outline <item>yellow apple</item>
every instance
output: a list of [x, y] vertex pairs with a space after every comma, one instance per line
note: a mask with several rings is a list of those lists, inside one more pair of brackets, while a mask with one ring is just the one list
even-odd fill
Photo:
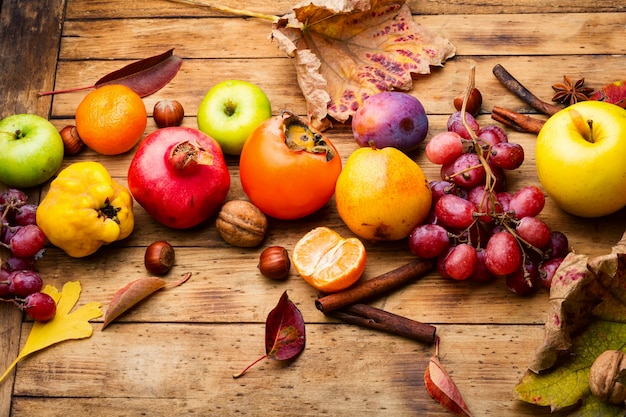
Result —
[[598, 101], [585, 101], [577, 103], [557, 112], [548, 119], [538, 134], [536, 145], [536, 167], [539, 179], [545, 192], [563, 210], [577, 216], [591, 218], [607, 215], [615, 212], [626, 206], [626, 111], [617, 105]]

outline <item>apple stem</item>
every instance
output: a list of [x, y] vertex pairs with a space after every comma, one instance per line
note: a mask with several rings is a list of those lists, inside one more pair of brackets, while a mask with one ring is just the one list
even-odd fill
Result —
[[591, 143], [594, 143], [593, 126], [593, 120], [590, 119], [586, 120], [583, 117], [576, 109], [569, 108], [568, 110], [570, 117], [576, 128], [578, 130], [585, 140]]

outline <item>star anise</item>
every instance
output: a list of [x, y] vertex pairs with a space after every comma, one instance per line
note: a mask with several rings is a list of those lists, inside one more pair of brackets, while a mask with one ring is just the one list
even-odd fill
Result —
[[563, 77], [563, 83], [554, 84], [552, 88], [557, 93], [553, 96], [552, 101], [567, 105], [571, 105], [577, 102], [588, 100], [590, 95], [594, 92], [594, 89], [589, 87], [584, 87], [584, 77], [574, 82], [565, 74]]

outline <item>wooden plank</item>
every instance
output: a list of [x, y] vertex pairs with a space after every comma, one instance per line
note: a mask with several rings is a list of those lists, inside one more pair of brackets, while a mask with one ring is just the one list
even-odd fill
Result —
[[[31, 357], [22, 363], [16, 381], [13, 417], [40, 415], [58, 415], [70, 407], [79, 415], [105, 415], [128, 416], [146, 414], [151, 416], [237, 414], [291, 416], [350, 415], [394, 416], [411, 415], [448, 416], [447, 412], [428, 395], [423, 385], [423, 372], [434, 348], [400, 338], [345, 325], [307, 325], [307, 347], [295, 361], [284, 363], [268, 360], [263, 361], [241, 378], [236, 380], [231, 377], [263, 353], [264, 326], [260, 324], [173, 324], [128, 324], [111, 327], [101, 333], [97, 324], [92, 338], [63, 344]], [[514, 400], [512, 389], [521, 377], [537, 342], [544, 336], [541, 326], [466, 326], [450, 325], [439, 328], [444, 343], [440, 346], [440, 359], [455, 380], [474, 415], [523, 416], [534, 416], [539, 411]]]
[[[601, 0], [594, 2], [583, 0], [560, 1], [544, 2], [539, 3], [535, 0], [523, 0], [512, 2], [505, 2], [498, 0], [467, 0], [460, 2], [452, 2], [441, 0], [431, 0], [426, 2], [419, 0], [406, 1], [414, 14], [429, 15], [474, 14], [525, 14], [548, 13], [600, 13], [626, 11], [626, 5], [620, 0]], [[137, 18], [155, 15], [153, 11], [157, 10], [160, 17], [197, 16], [227, 16], [228, 14], [208, 8], [190, 6], [162, 0], [147, 0], [140, 2], [130, 2], [122, 0], [105, 1], [79, 0], [68, 0], [67, 19]], [[263, 0], [220, 0], [217, 4], [239, 9], [245, 9], [260, 13], [278, 15], [286, 13], [299, 2], [287, 0], [278, 0], [270, 2]]]
[[[58, 286], [78, 278], [84, 286], [80, 302], [100, 301], [106, 309], [114, 292], [130, 280], [144, 276], [143, 251], [152, 240], [169, 239], [176, 247], [177, 263], [168, 280], [190, 270], [194, 276], [181, 287], [159, 292], [103, 332], [100, 319], [94, 322], [95, 332], [91, 339], [62, 343], [21, 362], [13, 384], [5, 383], [0, 405], [14, 388], [11, 416], [78, 415], [178, 415], [197, 414], [354, 415], [450, 415], [425, 392], [421, 375], [433, 348], [388, 335], [333, 322], [313, 308], [318, 293], [294, 274], [286, 282], [270, 282], [259, 276], [255, 264], [264, 245], [279, 244], [291, 249], [299, 237], [314, 226], [326, 225], [348, 234], [331, 201], [321, 212], [297, 222], [271, 220], [270, 231], [262, 247], [250, 249], [231, 248], [220, 239], [211, 221], [190, 231], [176, 231], [157, 224], [142, 208], [136, 207], [136, 227], [132, 237], [100, 250], [95, 256], [76, 260], [51, 246], [39, 265], [46, 282]], [[560, 81], [563, 74], [586, 78], [588, 85], [597, 86], [623, 77], [624, 33], [626, 25], [623, 2], [604, 0], [591, 4], [578, 0], [538, 5], [532, 0], [509, 2], [468, 0], [455, 2], [413, 0], [409, 3], [418, 21], [449, 38], [457, 45], [457, 56], [427, 77], [418, 77], [413, 92], [426, 106], [431, 124], [430, 135], [444, 129], [453, 97], [464, 88], [470, 65], [477, 64], [477, 83], [486, 99], [480, 123], [490, 123], [489, 112], [494, 104], [533, 113], [498, 83], [490, 72], [494, 64], [501, 63], [541, 97], [551, 98], [551, 84]], [[284, 107], [303, 115], [307, 111], [291, 63], [267, 38], [269, 21], [233, 18], [219, 12], [157, 0], [141, 2], [69, 0], [55, 88], [68, 88], [87, 84], [133, 60], [155, 54], [173, 46], [185, 60], [182, 71], [166, 88], [144, 99], [148, 112], [159, 98], [175, 98], [184, 104], [187, 116], [183, 125], [195, 127], [197, 107], [206, 90], [226, 77], [248, 79], [260, 85], [269, 95], [276, 113]], [[454, 377], [475, 415], [523, 416], [548, 415], [549, 411], [515, 401], [512, 390], [542, 337], [547, 295], [546, 289], [533, 297], [518, 297], [508, 292], [501, 281], [478, 287], [468, 282], [446, 281], [434, 273], [375, 302], [375, 306], [436, 325], [442, 339], [441, 360]], [[265, 360], [240, 380], [231, 377], [263, 352], [264, 319], [285, 289], [304, 314], [309, 342], [303, 355], [290, 365]], [[541, 215], [554, 229], [565, 231], [577, 253], [606, 254], [626, 228], [624, 213], [593, 220], [578, 219], [563, 213], [549, 200]], [[405, 241], [367, 246], [369, 261], [364, 280], [413, 259]], [[510, 190], [538, 182], [534, 168], [534, 136], [510, 131], [510, 139], [523, 145], [527, 154], [524, 166], [510, 173]], [[59, 128], [70, 123], [84, 92], [54, 96], [51, 118]], [[99, 160], [124, 184], [132, 153], [107, 158], [88, 151], [64, 161], [64, 165], [81, 160]], [[224, 0], [225, 4], [279, 14], [288, 11], [292, 3], [284, 1]], [[344, 159], [356, 148], [348, 125], [337, 125], [328, 133]], [[234, 183], [228, 198], [245, 198], [238, 176], [238, 158], [227, 158]], [[0, 349], [9, 343], [15, 352], [29, 331], [29, 322], [0, 342]], [[434, 179], [439, 169], [425, 161], [423, 147], [412, 155]], [[146, 134], [157, 128], [151, 119]]]
[[[481, 89], [483, 96], [483, 111], [486, 116], [494, 106], [509, 108], [519, 112], [530, 113], [536, 112], [506, 90], [494, 76], [491, 69], [497, 64], [501, 64], [538, 96], [549, 102], [554, 92], [550, 85], [561, 81], [565, 74], [577, 79], [584, 76], [586, 85], [596, 88], [624, 77], [622, 55], [608, 56], [600, 55], [585, 56], [575, 55], [565, 57], [553, 56], [491, 57], [456, 57], [446, 63], [443, 68], [432, 68], [430, 76], [417, 76], [410, 93], [419, 98], [429, 115], [448, 115], [455, 110], [452, 105], [453, 98], [462, 92], [467, 82], [471, 66], [476, 66], [476, 85]], [[164, 98], [174, 98], [181, 102], [189, 119], [194, 117], [202, 98], [212, 86], [227, 78], [247, 80], [256, 84], [266, 92], [275, 113], [285, 109], [301, 115], [306, 115], [306, 103], [297, 82], [295, 70], [291, 61], [287, 58], [269, 59], [189, 59], [185, 58], [181, 69], [171, 83], [157, 93], [143, 99], [150, 116], [155, 103]], [[127, 61], [59, 61], [55, 88], [63, 89], [88, 85], [104, 75], [125, 65]], [[52, 118], [73, 119], [78, 103], [88, 92], [82, 91], [54, 96]], [[546, 74], [546, 68], [551, 68], [550, 72]], [[264, 74], [274, 74], [270, 78]], [[249, 71], [252, 66], [256, 71]]]
[[[314, 302], [320, 293], [306, 284], [292, 269], [290, 278], [283, 282], [273, 282], [260, 275], [257, 268], [259, 255], [263, 248], [244, 250], [217, 246], [220, 237], [210, 237], [216, 233], [210, 229], [206, 234], [211, 246], [176, 248], [177, 262], [166, 281], [173, 282], [186, 272], [192, 272], [192, 278], [182, 286], [160, 292], [137, 308], [119, 318], [119, 322], [170, 322], [209, 323], [250, 322], [264, 323], [268, 313], [275, 305], [283, 291], [288, 291], [292, 300], [298, 304], [307, 322], [324, 323], [333, 322], [316, 309]], [[425, 323], [460, 323], [543, 324], [546, 318], [548, 293], [544, 289], [532, 297], [520, 297], [510, 293], [501, 279], [485, 285], [479, 285], [470, 281], [458, 282], [441, 278], [436, 272], [370, 302], [375, 306]], [[105, 311], [116, 291], [132, 281], [148, 275], [143, 266], [144, 249], [132, 247], [120, 248], [113, 247], [99, 250], [98, 256], [81, 261], [80, 271], [76, 271], [76, 262], [71, 262], [57, 250], [50, 250], [39, 267], [48, 284], [61, 288], [68, 279], [79, 280], [84, 288], [80, 300], [101, 302]], [[389, 254], [367, 247], [373, 258], [368, 264], [363, 279], [369, 279], [414, 260], [404, 241], [389, 247]], [[297, 234], [292, 232], [289, 239], [281, 239], [278, 243], [285, 246], [291, 252]]]
[[4, 77], [0, 85], [0, 118], [16, 113], [33, 113], [46, 117], [49, 111], [51, 98], [38, 98], [36, 92], [52, 87], [54, 80], [54, 72], [58, 52], [64, 6], [64, 0], [55, 0], [48, 2], [36, 1], [22, 2], [15, 0], [3, 0], [0, 18], [0, 66]]
[[[189, 58], [256, 58], [279, 57], [285, 56], [267, 37], [271, 31], [271, 23], [260, 19], [205, 18], [189, 19], [143, 19], [89, 20], [67, 21], [64, 27], [60, 59], [64, 60], [91, 59], [137, 59], [152, 55], [147, 51], [160, 51], [174, 47], [178, 55]], [[620, 54], [624, 53], [623, 35], [626, 18], [624, 13], [606, 13], [602, 14], [584, 13], [580, 14], [488, 15], [472, 15], [454, 16], [446, 15], [416, 16], [415, 20], [432, 32], [449, 39], [457, 47], [457, 55], [493, 55], [510, 56], [525, 55]], [[528, 29], [529, 18], [535, 23], [533, 30]], [[557, 30], [553, 28], [567, 28], [567, 30]]]
[[[0, 84], [0, 119], [13, 114], [22, 113], [33, 113], [47, 118], [50, 110], [51, 98], [37, 98], [37, 91], [52, 87], [53, 83], [60, 38], [64, 6], [63, 0], [21, 2], [16, 0], [2, 0], [0, 11], [0, 68], [2, 72], [2, 80]], [[19, 346], [22, 315], [12, 304], [0, 303], [0, 368], [3, 372], [17, 355]], [[11, 408], [11, 398], [14, 375], [10, 374], [0, 386], [0, 415], [9, 416]]]

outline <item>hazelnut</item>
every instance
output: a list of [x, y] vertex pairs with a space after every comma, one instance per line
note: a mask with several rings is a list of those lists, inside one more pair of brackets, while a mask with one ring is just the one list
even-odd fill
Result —
[[[482, 95], [477, 88], [473, 88], [470, 93], [466, 107], [466, 111], [476, 117], [480, 111], [482, 104]], [[461, 95], [454, 98], [453, 103], [456, 110], [460, 111], [464, 100], [464, 95]]]
[[77, 131], [76, 126], [72, 125], [66, 125], [60, 132], [61, 137], [64, 145], [64, 151], [66, 155], [75, 155], [82, 151], [85, 146], [79, 135]]
[[153, 112], [153, 117], [158, 127], [161, 128], [173, 126], [178, 126], [181, 124], [184, 117], [184, 110], [182, 106], [178, 101], [166, 99], [157, 102], [154, 107]]
[[284, 247], [278, 246], [270, 246], [263, 251], [260, 256], [258, 267], [262, 275], [268, 278], [276, 280], [282, 280], [288, 277], [290, 272], [291, 262], [287, 251]]
[[266, 216], [260, 209], [250, 202], [242, 200], [232, 200], [225, 203], [222, 207], [218, 215], [216, 222], [216, 226], [219, 234], [226, 242], [234, 246], [241, 247], [251, 247], [258, 246], [263, 240], [267, 230], [268, 224]]
[[626, 387], [622, 383], [623, 374], [626, 369], [626, 358], [623, 351], [615, 350], [607, 350], [598, 356], [591, 367], [589, 375], [589, 385], [592, 393], [597, 397], [604, 401], [614, 404], [623, 404], [626, 400]]
[[174, 263], [175, 257], [175, 253], [173, 247], [167, 241], [156, 241], [149, 245], [145, 252], [144, 261], [146, 269], [151, 273], [157, 275], [161, 275], [166, 274], [170, 270]]

